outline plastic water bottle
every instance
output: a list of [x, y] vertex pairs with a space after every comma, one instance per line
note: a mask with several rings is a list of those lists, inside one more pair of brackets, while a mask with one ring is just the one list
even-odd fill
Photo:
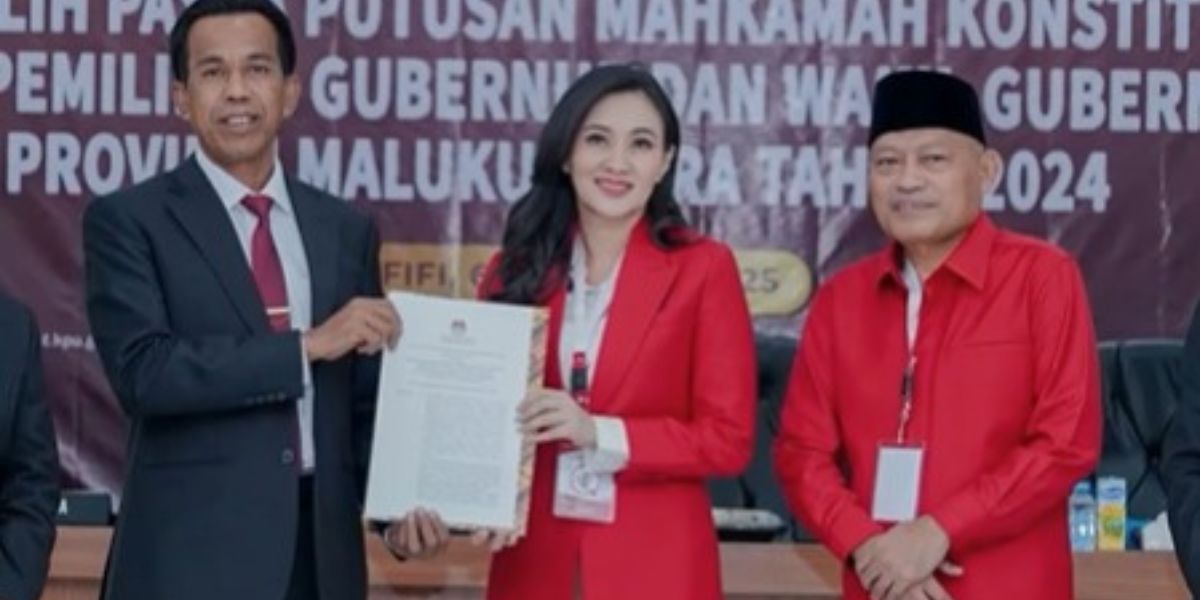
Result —
[[1069, 515], [1070, 541], [1072, 550], [1077, 551], [1090, 552], [1096, 550], [1097, 538], [1097, 505], [1090, 481], [1084, 480], [1076, 484], [1069, 498]]

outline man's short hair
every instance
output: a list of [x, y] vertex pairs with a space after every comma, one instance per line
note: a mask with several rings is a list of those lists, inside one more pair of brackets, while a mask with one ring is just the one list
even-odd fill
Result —
[[270, 0], [198, 0], [186, 8], [173, 26], [168, 39], [171, 64], [174, 79], [179, 82], [186, 82], [188, 75], [188, 60], [187, 49], [188, 37], [195, 22], [207, 17], [241, 13], [255, 13], [264, 17], [275, 29], [277, 51], [284, 75], [289, 76], [294, 73], [297, 53], [295, 41], [290, 22], [286, 14]]

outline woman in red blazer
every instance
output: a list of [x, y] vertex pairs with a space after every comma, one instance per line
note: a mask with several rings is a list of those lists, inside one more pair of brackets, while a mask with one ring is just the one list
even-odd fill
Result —
[[573, 84], [553, 111], [539, 139], [531, 190], [510, 210], [501, 250], [484, 275], [479, 294], [491, 300], [550, 307], [551, 317], [544, 389], [522, 405], [523, 428], [538, 443], [529, 522], [525, 536], [517, 540], [497, 535], [492, 541], [499, 550], [492, 562], [487, 597], [498, 600], [713, 599], [721, 597], [718, 554], [705, 478], [740, 473], [751, 453], [756, 390], [752, 329], [736, 264], [728, 247], [690, 231], [672, 194], [679, 124], [666, 95], [648, 71], [627, 64], [597, 67]]

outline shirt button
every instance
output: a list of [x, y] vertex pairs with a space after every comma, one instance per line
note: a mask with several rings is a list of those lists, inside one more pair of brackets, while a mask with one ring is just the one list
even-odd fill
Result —
[[295, 455], [292, 449], [284, 449], [281, 453], [280, 460], [283, 465], [290, 465], [294, 463], [295, 459]]

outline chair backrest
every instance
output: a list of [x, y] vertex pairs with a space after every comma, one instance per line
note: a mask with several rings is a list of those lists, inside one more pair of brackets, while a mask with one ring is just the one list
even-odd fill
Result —
[[1115, 356], [1105, 357], [1111, 344], [1101, 344], [1101, 359], [1104, 382], [1104, 435], [1101, 459], [1096, 471], [1097, 476], [1115, 475], [1125, 478], [1128, 497], [1127, 510], [1131, 517], [1151, 520], [1166, 508], [1166, 498], [1160, 470], [1163, 440], [1182, 390], [1179, 367], [1183, 346], [1181, 341], [1172, 339], [1136, 339], [1116, 343]]
[[781, 408], [786, 394], [797, 343], [795, 338], [784, 336], [760, 336], [756, 341], [756, 350], [759, 362], [759, 397], [754, 454], [751, 463], [743, 474], [742, 479], [753, 507], [769, 510], [780, 516], [786, 523], [784, 536], [793, 541], [815, 541], [792, 516], [775, 474], [771, 448], [779, 429]]
[[754, 448], [751, 460], [741, 475], [735, 478], [714, 478], [709, 481], [709, 490], [714, 506], [723, 507], [766, 509], [784, 519], [786, 526], [782, 537], [790, 540], [809, 541], [813, 539], [802, 529], [791, 515], [774, 473], [771, 451], [771, 447], [779, 427], [779, 413], [787, 387], [793, 358], [796, 348], [796, 340], [788, 336], [758, 335], [756, 339], [756, 353], [758, 369], [758, 397]]

